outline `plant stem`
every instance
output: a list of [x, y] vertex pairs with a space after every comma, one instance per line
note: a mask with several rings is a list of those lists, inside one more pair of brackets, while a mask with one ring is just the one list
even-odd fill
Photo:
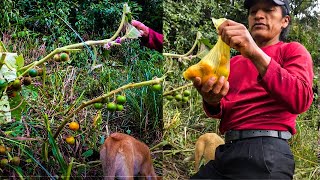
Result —
[[95, 103], [100, 102], [104, 99], [108, 97], [112, 96], [117, 93], [126, 89], [135, 88], [143, 86], [155, 84], [159, 84], [161, 82], [165, 79], [165, 76], [162, 76], [164, 77], [153, 79], [154, 80], [145, 81], [137, 83], [130, 83], [125, 85], [106, 94], [100, 96], [94, 99], [84, 102], [76, 109], [68, 115], [58, 128], [56, 132], [53, 137], [55, 140], [59, 134], [64, 127], [74, 115], [78, 113], [79, 111], [88, 106]]
[[176, 91], [183, 89], [188, 87], [193, 86], [193, 83], [188, 83], [190, 84], [187, 84], [183, 86], [176, 88], [170, 91], [168, 91], [164, 93], [163, 92], [163, 96], [169, 95]]

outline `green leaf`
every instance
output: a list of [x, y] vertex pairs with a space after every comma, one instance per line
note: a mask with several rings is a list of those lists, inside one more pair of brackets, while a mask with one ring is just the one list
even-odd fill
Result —
[[86, 158], [91, 156], [93, 154], [93, 150], [91, 149], [88, 150], [83, 153], [82, 152], [82, 156]]
[[0, 102], [0, 125], [3, 124], [8, 123], [12, 121], [11, 117], [10, 106], [9, 102], [8, 97], [5, 93], [4, 95], [2, 95]]
[[16, 58], [16, 64], [18, 69], [24, 66], [24, 59], [22, 54], [21, 54], [17, 57]]
[[[16, 71], [16, 60], [17, 54], [15, 53], [5, 53], [5, 60], [4, 60], [6, 64], [3, 64], [0, 70], [0, 79], [1, 77], [7, 80], [7, 82], [9, 82], [13, 81], [17, 78]], [[4, 53], [0, 53], [0, 56], [4, 55]], [[7, 64], [8, 65], [13, 69], [8, 68]]]
[[0, 43], [0, 52], [7, 52], [7, 51], [3, 43], [2, 42], [1, 40]]
[[126, 31], [126, 35], [124, 35], [128, 38], [132, 39], [136, 39], [140, 37], [141, 37], [141, 35], [140, 31], [130, 24], [128, 24], [127, 27]]

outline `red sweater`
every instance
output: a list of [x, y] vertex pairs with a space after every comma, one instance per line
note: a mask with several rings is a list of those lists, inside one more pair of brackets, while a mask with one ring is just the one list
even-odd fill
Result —
[[158, 51], [158, 52], [162, 52], [163, 46], [163, 35], [159, 33], [158, 33], [150, 28], [149, 29], [149, 36], [147, 37], [142, 38], [142, 44], [147, 47], [151, 49], [154, 49]]
[[240, 55], [230, 59], [230, 75], [228, 80], [230, 85], [228, 94], [221, 100], [220, 111], [211, 107], [207, 103], [203, 103], [207, 116], [221, 119], [220, 126], [221, 133], [231, 130], [248, 130], [261, 129], [270, 130], [289, 131], [293, 134], [296, 134], [295, 121], [298, 115], [309, 108], [313, 99], [312, 85], [313, 81], [313, 69], [312, 60], [310, 55], [303, 45], [296, 42], [288, 43], [280, 42], [274, 45], [263, 47], [262, 50], [271, 57], [271, 61], [263, 78], [261, 78], [254, 64], [248, 59]]

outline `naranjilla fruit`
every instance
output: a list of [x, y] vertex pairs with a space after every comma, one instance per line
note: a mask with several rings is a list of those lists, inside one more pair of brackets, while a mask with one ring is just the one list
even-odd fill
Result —
[[75, 138], [73, 136], [69, 136], [65, 139], [67, 143], [71, 145], [75, 144]]
[[111, 111], [112, 112], [116, 111], [117, 109], [117, 104], [113, 102], [111, 102], [107, 104], [107, 110]]
[[6, 87], [7, 85], [7, 81], [4, 79], [0, 79], [0, 89]]
[[175, 98], [171, 95], [167, 95], [166, 98], [166, 99], [170, 101], [174, 99]]
[[0, 165], [2, 167], [8, 166], [7, 165], [9, 161], [7, 160], [9, 159], [4, 158], [2, 160], [1, 158]]
[[14, 90], [20, 90], [21, 88], [21, 81], [19, 79], [15, 79], [12, 83], [12, 86]]
[[187, 97], [191, 95], [191, 91], [187, 90], [184, 90], [183, 93], [184, 96]]
[[118, 95], [116, 98], [117, 105], [118, 104], [124, 104], [126, 101], [126, 97], [121, 95]]
[[79, 126], [80, 128], [79, 123], [75, 122], [71, 122], [69, 125], [69, 129], [75, 131], [79, 130]]
[[64, 52], [60, 54], [60, 57], [61, 61], [68, 61], [69, 59], [69, 55], [66, 53]]
[[94, 108], [97, 109], [102, 109], [103, 108], [103, 104], [101, 103], [94, 103]]
[[116, 109], [118, 111], [122, 111], [124, 108], [124, 106], [120, 104], [115, 105], [117, 106]]
[[182, 98], [182, 102], [187, 102], [189, 99], [190, 98], [185, 96], [183, 97]]
[[6, 154], [6, 150], [5, 146], [0, 145], [0, 154], [4, 154], [2, 155]]
[[20, 157], [17, 156], [13, 157], [10, 161], [10, 162], [12, 165], [19, 166], [21, 159], [20, 161]]
[[60, 56], [60, 54], [55, 54], [53, 58], [55, 60], [53, 61], [60, 62], [61, 61]]
[[32, 82], [32, 78], [30, 77], [24, 77], [22, 83], [27, 86], [31, 84]]
[[175, 98], [177, 101], [181, 101], [182, 99], [182, 95], [181, 94], [177, 94], [175, 97]]
[[30, 69], [29, 71], [29, 75], [32, 77], [36, 77], [38, 74], [37, 70], [35, 69]]
[[161, 84], [155, 84], [152, 86], [152, 90], [156, 91], [160, 91], [162, 88]]

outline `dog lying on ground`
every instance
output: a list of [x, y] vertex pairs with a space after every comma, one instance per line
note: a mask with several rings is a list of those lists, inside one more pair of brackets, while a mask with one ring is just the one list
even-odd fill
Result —
[[105, 180], [117, 179], [128, 179], [133, 180], [135, 176], [140, 175], [144, 179], [157, 179], [157, 176], [155, 172], [153, 167], [152, 160], [148, 146], [142, 142], [128, 135], [120, 133], [113, 133], [106, 139], [104, 143], [100, 149], [100, 158], [102, 165], [104, 177]]
[[215, 133], [206, 133], [202, 135], [201, 135], [196, 142], [195, 149], [195, 171], [197, 172], [199, 169], [200, 162], [202, 158], [203, 156], [206, 164], [208, 161], [213, 160], [214, 160], [215, 156], [215, 151], [218, 146], [225, 143], [223, 139], [218, 135]]

